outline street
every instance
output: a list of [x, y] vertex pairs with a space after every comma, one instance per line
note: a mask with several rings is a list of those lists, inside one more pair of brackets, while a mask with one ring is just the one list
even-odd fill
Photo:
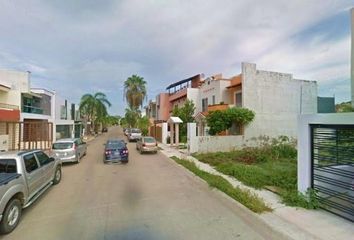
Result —
[[220, 194], [211, 190], [206, 184], [190, 174], [187, 170], [174, 163], [162, 154], [146, 154], [140, 155], [135, 149], [135, 143], [128, 143], [130, 161], [127, 165], [119, 164], [103, 165], [103, 145], [107, 139], [116, 137], [125, 138], [119, 128], [115, 127], [89, 143], [87, 156], [83, 158], [80, 164], [67, 164], [63, 166], [63, 177], [59, 185], [52, 187], [30, 207], [24, 210], [23, 215], [18, 227], [11, 234], [0, 237], [5, 240], [40, 239], [52, 240], [57, 239], [144, 239], [148, 240], [171, 239], [263, 239], [267, 238], [264, 233], [259, 233], [248, 219], [239, 217], [234, 203]]

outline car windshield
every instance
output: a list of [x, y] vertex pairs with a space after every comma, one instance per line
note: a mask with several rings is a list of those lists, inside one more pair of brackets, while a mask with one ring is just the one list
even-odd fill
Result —
[[144, 140], [144, 142], [149, 143], [155, 143], [156, 142], [154, 138], [150, 137], [145, 137]]
[[61, 142], [59, 143], [54, 143], [52, 148], [58, 150], [68, 149], [72, 148], [73, 144], [74, 143], [66, 142]]
[[112, 142], [107, 142], [106, 147], [108, 149], [120, 149], [125, 147], [125, 143], [122, 141], [116, 141]]
[[132, 128], [131, 133], [141, 133], [141, 130], [139, 129], [133, 129]]

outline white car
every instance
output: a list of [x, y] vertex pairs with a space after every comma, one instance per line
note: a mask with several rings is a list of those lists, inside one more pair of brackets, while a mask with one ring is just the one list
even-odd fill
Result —
[[136, 141], [140, 139], [141, 139], [142, 135], [142, 134], [141, 130], [136, 128], [132, 128], [131, 130], [130, 128], [130, 131], [127, 137], [128, 137], [128, 141], [130, 142], [132, 141]]

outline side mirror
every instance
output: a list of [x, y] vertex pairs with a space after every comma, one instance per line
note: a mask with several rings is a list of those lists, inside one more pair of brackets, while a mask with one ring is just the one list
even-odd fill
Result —
[[48, 160], [48, 162], [52, 162], [56, 160], [55, 159], [54, 157], [50, 157]]

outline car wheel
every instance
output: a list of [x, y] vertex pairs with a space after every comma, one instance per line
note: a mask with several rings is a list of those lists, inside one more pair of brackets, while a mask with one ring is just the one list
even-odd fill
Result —
[[62, 176], [61, 168], [60, 167], [56, 167], [58, 168], [56, 169], [53, 181], [53, 185], [54, 185], [58, 184], [61, 180]]
[[0, 232], [4, 234], [10, 233], [11, 232], [15, 229], [19, 222], [21, 216], [22, 210], [22, 208], [20, 200], [15, 198], [10, 201], [7, 205], [4, 212], [2, 220], [0, 224]]

